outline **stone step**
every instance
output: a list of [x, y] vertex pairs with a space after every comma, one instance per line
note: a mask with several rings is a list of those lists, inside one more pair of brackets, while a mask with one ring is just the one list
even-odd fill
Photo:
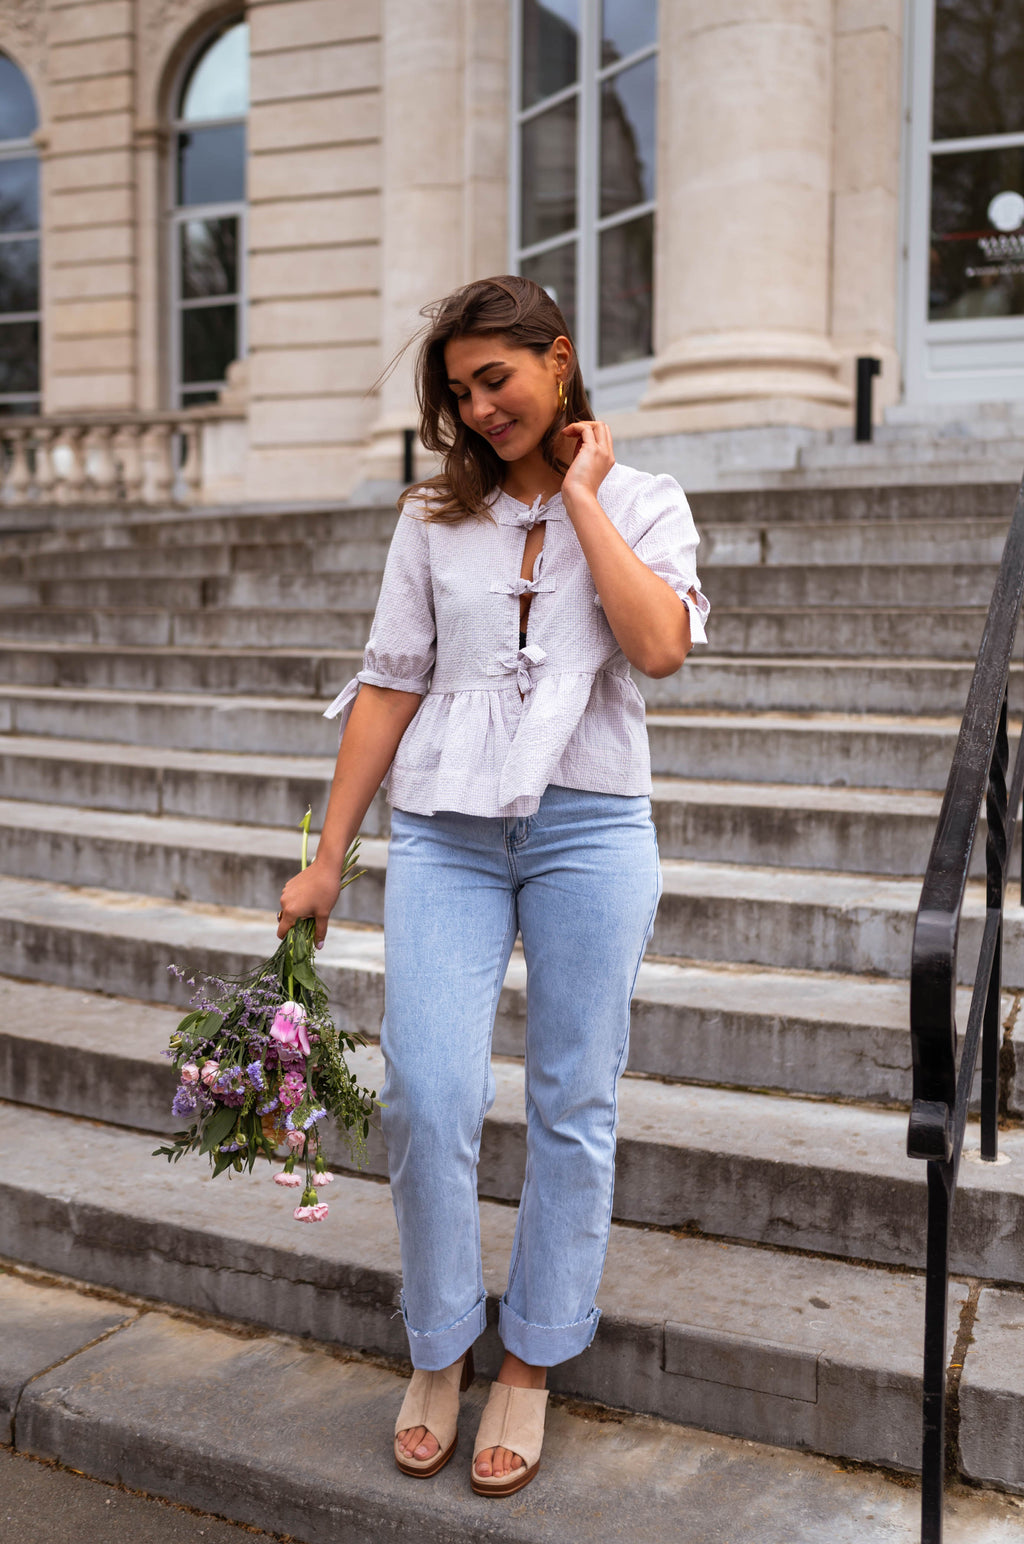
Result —
[[[291, 1538], [353, 1544], [380, 1539], [383, 1516], [394, 1538], [447, 1544], [592, 1544], [597, 1538], [666, 1544], [666, 1518], [685, 1517], [689, 1540], [757, 1539], [762, 1544], [910, 1544], [919, 1536], [919, 1497], [903, 1476], [836, 1464], [830, 1459], [698, 1432], [666, 1421], [555, 1397], [548, 1402], [542, 1472], [513, 1507], [490, 1509], [469, 1491], [467, 1438], [477, 1427], [486, 1389], [480, 1377], [461, 1403], [462, 1448], [447, 1472], [432, 1485], [413, 1486], [394, 1468], [390, 1428], [408, 1385], [406, 1368], [339, 1354], [334, 1347], [312, 1346], [295, 1332], [263, 1334], [230, 1322], [199, 1321], [82, 1284], [12, 1271], [0, 1278], [0, 1314], [12, 1331], [0, 1346], [0, 1382], [10, 1409], [10, 1450], [3, 1461], [4, 1497], [22, 1536], [58, 1497], [60, 1522], [80, 1539], [107, 1539], [115, 1507], [121, 1538], [172, 1540], [237, 1538], [238, 1530], [192, 1508]], [[1006, 1544], [1020, 1524], [1017, 1498], [956, 1487], [945, 1498], [950, 1544]], [[314, 1411], [344, 1464], [310, 1463], [309, 1411]], [[975, 1421], [963, 1431], [967, 1441], [983, 1440], [996, 1403], [984, 1389]], [[123, 1488], [163, 1496], [191, 1510], [176, 1514]], [[998, 1349], [999, 1335], [978, 1345], [979, 1359]]]
[[[664, 886], [651, 951], [664, 957], [901, 977], [907, 973], [921, 880], [666, 859], [662, 864]], [[0, 802], [0, 842], [4, 872], [15, 877], [132, 892], [215, 905], [274, 910], [281, 887], [298, 867], [298, 841], [291, 830], [4, 800]], [[387, 843], [369, 837], [361, 846], [362, 880], [342, 891], [335, 913], [339, 920], [381, 926]], [[984, 884], [975, 880], [968, 885], [961, 932], [960, 980], [971, 980], [985, 912]], [[1003, 978], [1007, 988], [1024, 985], [1024, 910], [1011, 892], [1004, 923]]]
[[348, 569], [334, 573], [280, 572], [181, 577], [162, 572], [160, 564], [152, 564], [150, 574], [113, 577], [38, 578], [13, 584], [0, 584], [0, 605], [61, 610], [162, 608], [184, 612], [212, 608], [294, 608], [372, 612], [380, 588], [381, 571]]
[[[617, 1170], [613, 1216], [623, 1222], [790, 1247], [846, 1258], [919, 1268], [924, 1262], [924, 1169], [904, 1155], [906, 1113], [709, 1087], [685, 1086], [627, 1074], [619, 1088]], [[83, 1006], [79, 993], [53, 1008], [56, 993], [13, 983], [5, 998], [10, 1018], [0, 1037], [0, 1099], [169, 1135], [182, 1124], [170, 1112], [174, 1081], [163, 1055], [174, 1019], [170, 1013], [103, 998]], [[994, 1181], [1024, 1159], [1024, 1130], [1001, 1136], [1002, 1166], [970, 1163], [958, 1205], [959, 1271], [1016, 1282], [1024, 1280], [1023, 1194], [1019, 1175], [1000, 1186]], [[494, 1063], [496, 1097], [484, 1126], [479, 1171], [481, 1195], [514, 1203], [521, 1191], [525, 1167], [524, 1081], [522, 1062], [503, 1060]], [[376, 1045], [357, 1049], [350, 1061], [361, 1083], [379, 1091], [384, 1081], [383, 1059]], [[366, 1173], [387, 1178], [387, 1157], [379, 1130], [371, 1133]], [[333, 1132], [326, 1136], [330, 1169], [352, 1168]]]
[[[874, 976], [852, 980], [848, 975], [709, 963], [678, 963], [650, 958], [641, 963], [631, 1017], [629, 1071], [659, 1078], [881, 1103], [904, 1102], [909, 1098], [909, 1010], [906, 982]], [[101, 989], [185, 1011], [189, 992], [168, 969], [170, 962], [226, 980], [257, 966], [275, 947], [275, 927], [267, 912], [162, 901], [153, 897], [0, 876], [0, 946], [7, 970], [56, 994], [49, 1007], [63, 1045], [74, 1039], [88, 1000], [79, 994]], [[377, 1038], [383, 1012], [383, 934], [378, 930], [334, 921], [318, 960], [339, 1023], [372, 1041]], [[522, 1056], [525, 1030], [525, 965], [518, 949], [511, 959], [499, 1003], [493, 1042], [497, 1055]], [[1006, 1092], [1009, 1114], [1024, 1115], [1024, 1054], [1016, 1053]], [[1008, 1046], [1015, 1047], [1018, 1036], [1013, 1002], [1007, 999], [1004, 1016]], [[76, 993], [72, 1009], [61, 1008], [59, 988]], [[958, 1021], [966, 1024], [968, 993], [959, 994]], [[135, 1004], [128, 1015], [155, 1011]]]
[[832, 607], [826, 612], [817, 607], [793, 608], [781, 611], [714, 607], [707, 637], [715, 653], [723, 655], [788, 655], [828, 657], [862, 654], [868, 657], [944, 660], [975, 660], [987, 612], [981, 608], [949, 608], [938, 603], [931, 607]]
[[272, 574], [283, 572], [315, 574], [340, 555], [344, 571], [364, 570], [382, 573], [389, 545], [387, 537], [340, 538], [327, 547], [311, 541], [269, 542], [215, 542], [115, 545], [104, 544], [87, 547], [59, 547], [16, 552], [0, 550], [0, 575], [12, 578], [47, 580], [93, 577], [108, 578], [162, 574], [174, 577], [208, 577], [257, 572]]
[[279, 647], [302, 647], [361, 650], [370, 631], [373, 610], [304, 612], [299, 616], [260, 608], [168, 611], [157, 608], [96, 608], [25, 607], [7, 610], [0, 619], [0, 642], [18, 639], [154, 647], [169, 644], [244, 648]]
[[[800, 710], [950, 715], [962, 712], [973, 671], [973, 662], [856, 659], [724, 658], [701, 649], [693, 651], [682, 671], [658, 681], [636, 674], [637, 684], [651, 708], [720, 708], [731, 711]], [[8, 684], [155, 691], [331, 698], [361, 665], [362, 649], [239, 649], [120, 646], [28, 640], [0, 645], [0, 680]], [[1011, 701], [1017, 700], [1024, 671], [1016, 662], [1011, 669]]]
[[[69, 608], [163, 607], [184, 610], [215, 606], [371, 610], [376, 603], [383, 565], [361, 567], [357, 553], [344, 551], [344, 565], [332, 570], [341, 553], [326, 555], [276, 548], [277, 564], [235, 573], [229, 567], [231, 548], [202, 549], [212, 565], [204, 571], [197, 562], [193, 572], [183, 573], [176, 563], [165, 563], [163, 552], [124, 550], [137, 561], [139, 573], [104, 571], [106, 551], [63, 554], [66, 576], [47, 572], [37, 557], [33, 576], [0, 580], [0, 605]], [[862, 562], [842, 564], [767, 565], [750, 563], [715, 566], [707, 586], [718, 614], [733, 608], [856, 608], [870, 611], [901, 606], [938, 609], [989, 606], [996, 573], [995, 564], [923, 564], [891, 565]]]
[[[945, 787], [959, 725], [959, 718], [829, 713], [679, 712], [657, 710], [647, 714], [654, 775], [733, 781], [762, 780], [777, 783], [921, 790]], [[0, 733], [201, 750], [270, 754], [278, 746], [286, 755], [333, 756], [337, 748], [337, 728], [322, 716], [328, 701], [256, 695], [59, 688], [0, 685]]]
[[[554, 1390], [751, 1439], [797, 1446], [891, 1467], [914, 1468], [920, 1451], [919, 1399], [923, 1282], [917, 1275], [614, 1224], [599, 1300], [605, 1317], [590, 1352], [551, 1371]], [[299, 1321], [315, 1339], [372, 1354], [403, 1357], [406, 1339], [396, 1309], [400, 1261], [388, 1187], [342, 1176], [331, 1189], [331, 1214], [324, 1225], [300, 1231], [266, 1172], [233, 1177], [221, 1203], [212, 1200], [208, 1168], [195, 1160], [171, 1166], [150, 1156], [154, 1137], [9, 1105], [0, 1126], [0, 1253], [20, 1262], [206, 1315], [215, 1314], [291, 1334]], [[484, 1201], [480, 1209], [486, 1286], [492, 1299], [503, 1289], [514, 1221], [513, 1208]], [[25, 1152], [76, 1154], [57, 1184], [42, 1185]], [[478, 1347], [478, 1370], [493, 1377], [498, 1352], [492, 1329]], [[953, 1281], [950, 1296], [954, 1325], [969, 1288]], [[201, 1369], [188, 1367], [189, 1396], [194, 1408]], [[181, 1355], [163, 1347], [163, 1365], [181, 1366]]]
[[[905, 876], [923, 875], [941, 803], [938, 792], [804, 787], [782, 784], [728, 783], [656, 778], [652, 806], [662, 857]], [[0, 737], [0, 786], [4, 798], [124, 812], [232, 822], [241, 825], [294, 827], [296, 813], [311, 807], [313, 830], [319, 829], [334, 768], [334, 759], [205, 752], [15, 735]], [[389, 807], [381, 791], [362, 827], [367, 836], [387, 835], [390, 827]], [[984, 826], [975, 844], [972, 873], [984, 873]]]
[[[959, 728], [959, 717], [925, 716], [913, 718], [878, 713], [861, 715], [838, 712], [694, 712], [649, 711], [647, 723], [654, 775], [745, 782], [755, 777], [774, 783], [844, 787], [943, 790], [946, 784]], [[1016, 737], [1020, 727], [1014, 723], [1010, 732]]]
[[[832, 658], [722, 658], [702, 648], [691, 653], [682, 671], [664, 679], [634, 678], [651, 708], [720, 708], [733, 711], [782, 709], [945, 715], [961, 713], [974, 669], [973, 662], [898, 659]], [[9, 684], [158, 691], [331, 698], [361, 665], [361, 649], [239, 649], [120, 646], [26, 640], [0, 645], [0, 680]], [[1011, 668], [1011, 701], [1019, 701], [1024, 669], [1016, 662]]]
[[[311, 609], [296, 601], [295, 608], [254, 605], [202, 606], [172, 610], [141, 606], [30, 606], [7, 608], [0, 623], [0, 639], [45, 639], [103, 644], [211, 646], [233, 648], [362, 648], [373, 620], [371, 598], [364, 609], [345, 609], [340, 597], [326, 609]], [[777, 610], [715, 607], [709, 638], [718, 655], [845, 656], [945, 660], [974, 660], [986, 613], [980, 608], [949, 609], [937, 603], [933, 608], [833, 607], [824, 617], [820, 608]], [[182, 580], [168, 586], [174, 605], [173, 589], [203, 582]], [[110, 581], [111, 585], [131, 587], [132, 581]]]
[[997, 564], [1001, 558], [1014, 502], [1010, 499], [1005, 513], [992, 520], [974, 522], [964, 527], [930, 520], [902, 523], [788, 523], [759, 525], [698, 523], [701, 540], [697, 563], [709, 570], [709, 593], [712, 589], [710, 570], [733, 565], [748, 565], [760, 567], [854, 565], [861, 562], [876, 565], [956, 565]]
[[362, 649], [235, 649], [121, 646], [69, 644], [56, 641], [0, 644], [0, 681], [12, 685], [158, 692], [235, 694], [330, 699], [361, 666]]

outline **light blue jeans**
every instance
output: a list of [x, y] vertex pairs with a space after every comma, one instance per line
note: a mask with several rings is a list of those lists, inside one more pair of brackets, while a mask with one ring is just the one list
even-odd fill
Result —
[[483, 1120], [495, 1096], [490, 1057], [492, 1028], [508, 960], [519, 930], [527, 963], [526, 1088], [527, 1162], [506, 1292], [500, 1304], [499, 1330], [504, 1347], [531, 1365], [550, 1366], [574, 1356], [591, 1344], [599, 1315], [595, 1302], [607, 1248], [613, 1194], [617, 1082], [627, 1058], [630, 1001], [643, 952], [650, 938], [661, 887], [656, 839], [648, 797], [620, 797], [550, 786], [534, 816], [494, 820], [443, 811], [429, 817], [393, 810], [385, 899], [386, 998], [381, 1040], [386, 1063], [383, 1120], [402, 1255], [402, 1306], [414, 1366], [435, 1371], [456, 1362], [486, 1327], [476, 1174]]

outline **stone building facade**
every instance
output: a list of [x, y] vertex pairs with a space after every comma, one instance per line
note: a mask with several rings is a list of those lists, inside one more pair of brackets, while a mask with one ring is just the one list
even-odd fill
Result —
[[422, 0], [0, 0], [0, 414], [128, 418], [188, 408], [213, 420], [205, 435], [202, 496], [260, 500], [337, 498], [393, 486], [401, 471], [402, 431], [416, 421], [408, 358], [381, 381], [381, 370], [416, 330], [420, 306], [470, 277], [517, 267], [549, 285], [572, 316], [589, 386], [621, 445], [668, 447], [684, 436], [752, 430], [821, 435], [851, 421], [856, 358], [881, 360], [875, 414], [1024, 398], [1024, 136], [1013, 71], [1024, 46], [1024, 7], [980, 0]]

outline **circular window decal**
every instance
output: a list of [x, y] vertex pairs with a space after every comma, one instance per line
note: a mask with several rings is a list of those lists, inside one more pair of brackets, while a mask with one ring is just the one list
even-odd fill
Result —
[[1024, 222], [1024, 196], [1015, 191], [1005, 191], [996, 195], [988, 205], [987, 214], [992, 225], [1001, 232], [1011, 232], [1019, 229]]

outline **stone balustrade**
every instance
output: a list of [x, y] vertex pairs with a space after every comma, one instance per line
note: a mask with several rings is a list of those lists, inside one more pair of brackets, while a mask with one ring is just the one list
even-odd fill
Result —
[[166, 412], [53, 415], [0, 419], [0, 503], [7, 506], [130, 505], [185, 506], [203, 502], [203, 432], [226, 415], [217, 407]]

